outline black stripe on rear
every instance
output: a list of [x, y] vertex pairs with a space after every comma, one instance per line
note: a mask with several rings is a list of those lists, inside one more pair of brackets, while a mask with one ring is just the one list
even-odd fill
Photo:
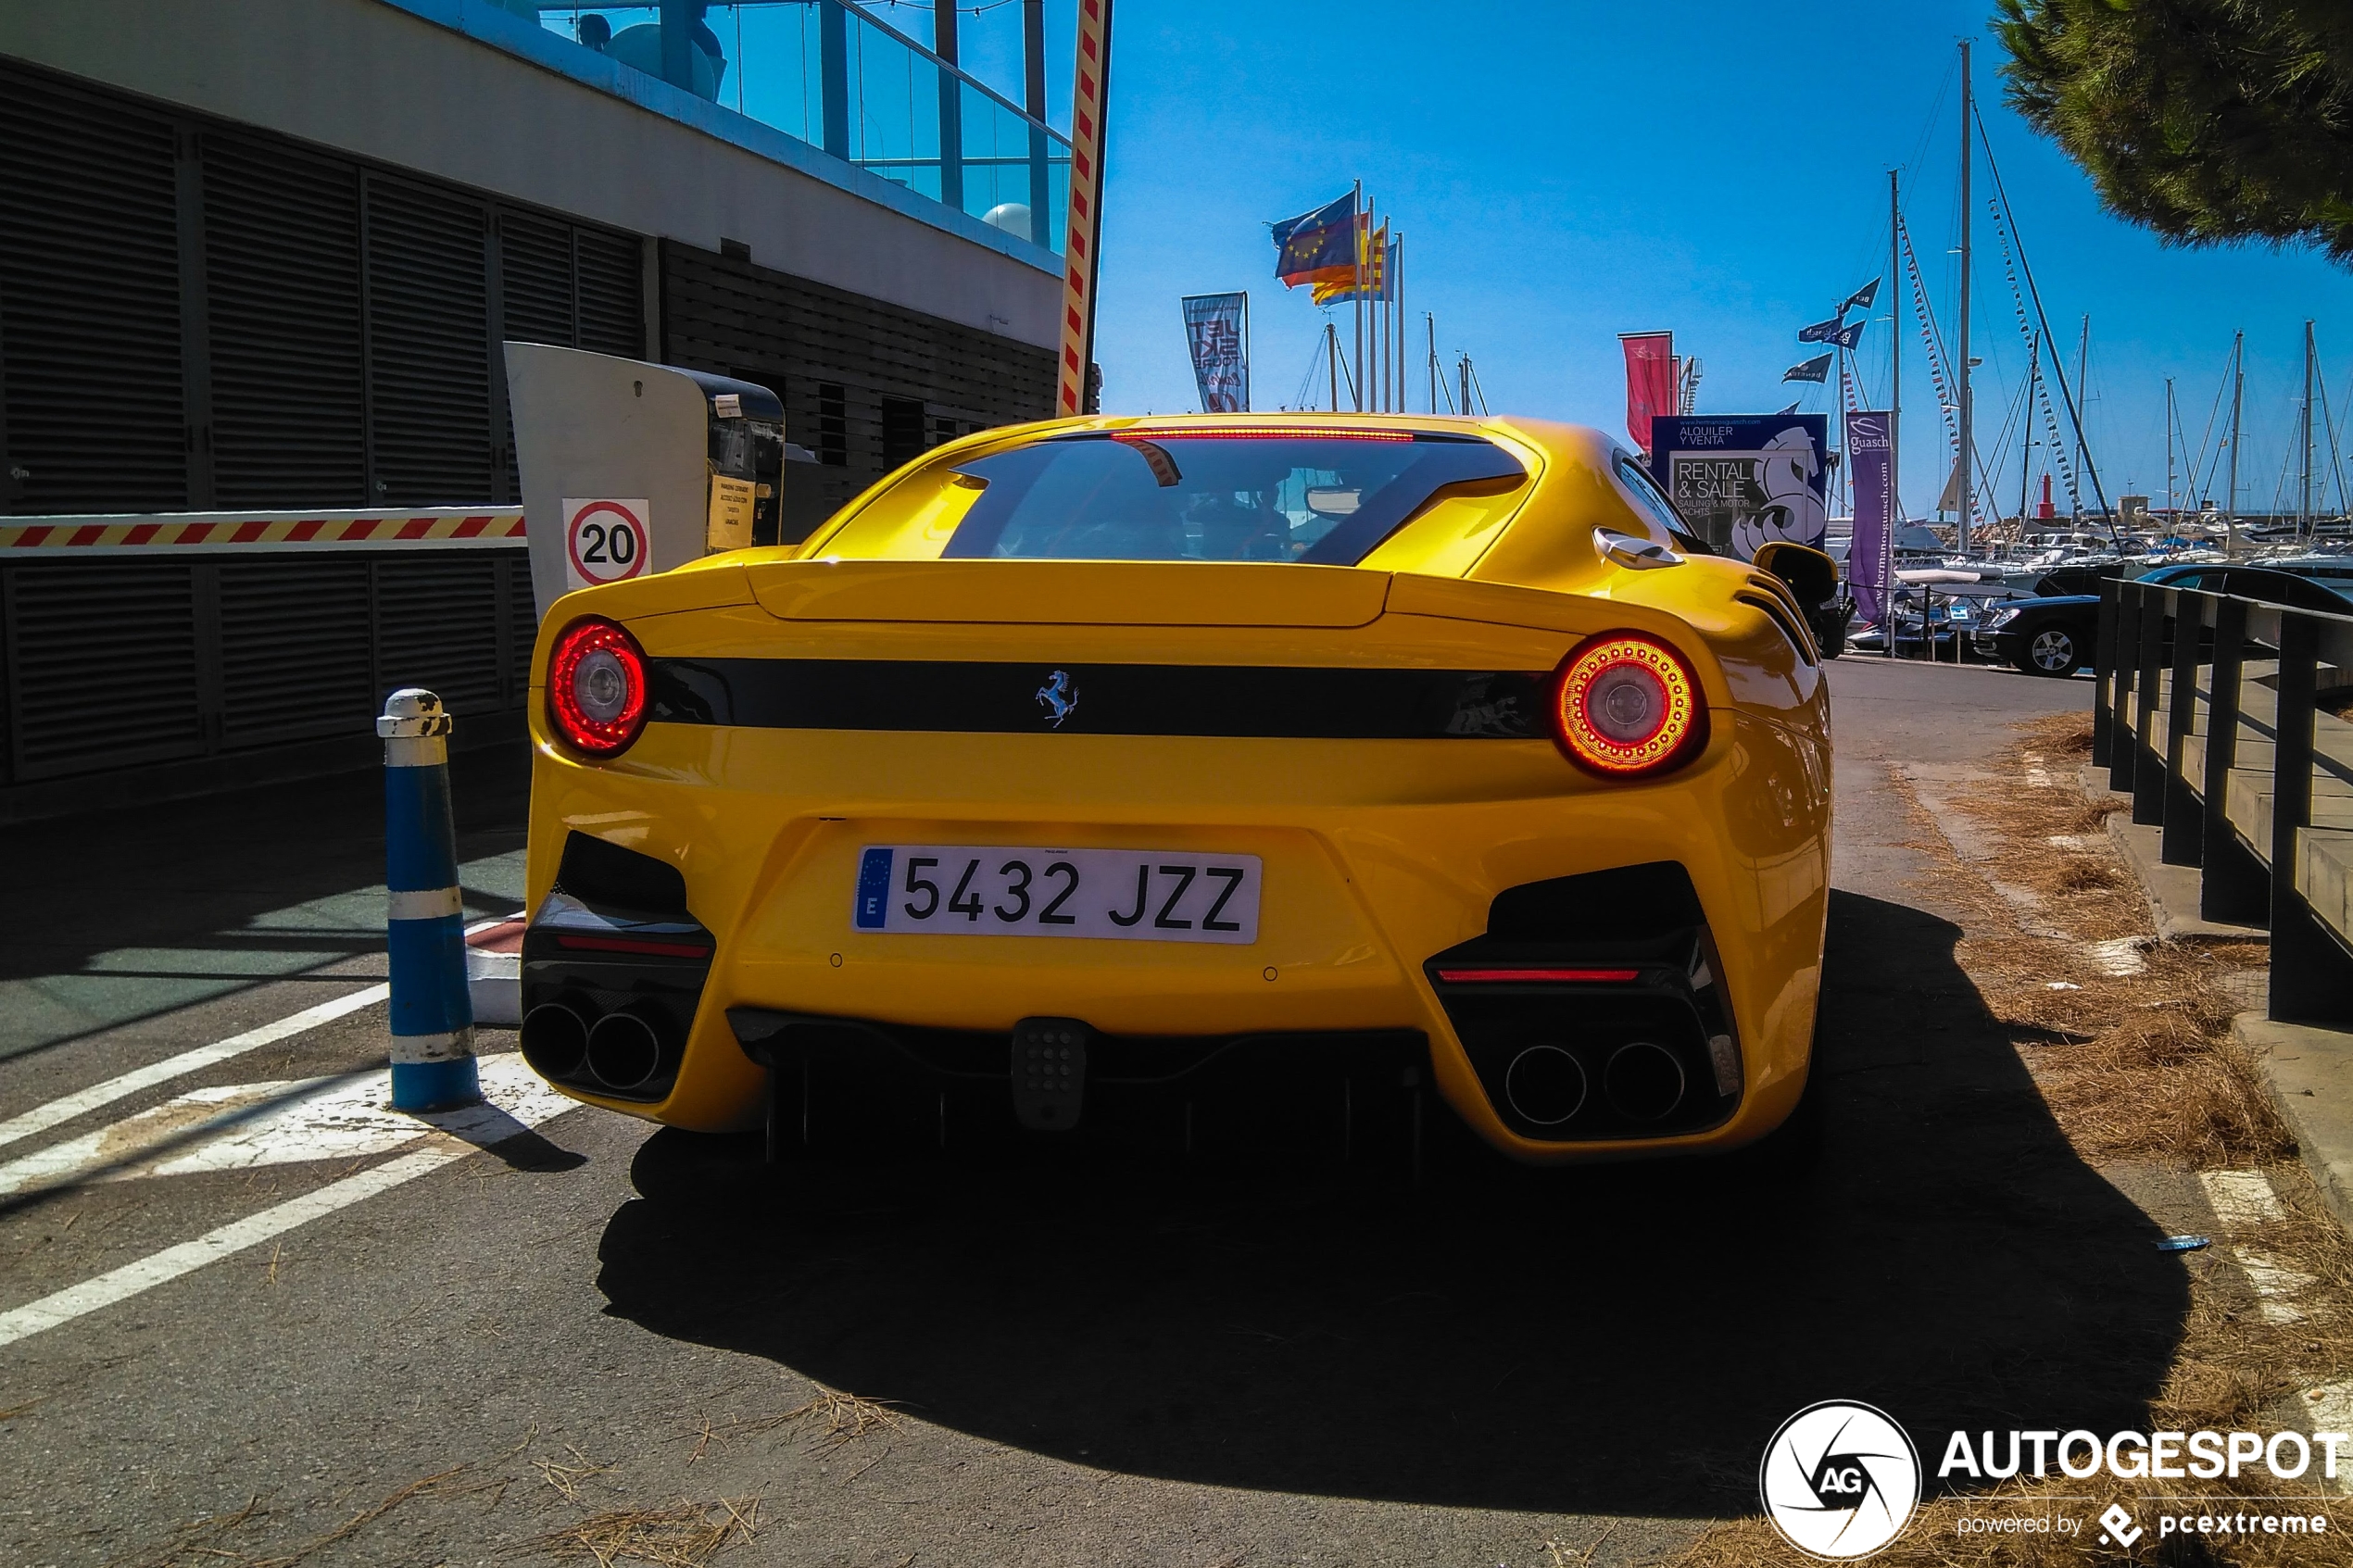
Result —
[[[1371, 739], [1453, 738], [1529, 739], [1542, 737], [1545, 673], [1400, 669], [1001, 662], [667, 658], [650, 660], [653, 721], [692, 724], [875, 731]], [[1055, 697], [1070, 703], [1057, 724]]]

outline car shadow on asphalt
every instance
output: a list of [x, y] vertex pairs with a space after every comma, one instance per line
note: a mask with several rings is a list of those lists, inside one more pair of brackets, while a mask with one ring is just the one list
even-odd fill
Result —
[[1806, 1404], [1837, 1398], [1879, 1404], [1912, 1433], [1930, 1486], [1947, 1434], [1959, 1428], [2133, 1428], [2161, 1384], [2188, 1304], [2187, 1279], [2148, 1220], [2072, 1152], [1953, 954], [1959, 929], [1919, 909], [1838, 891], [1831, 899], [1828, 982], [1816, 1069], [1825, 1138], [1819, 1165], [1798, 1174], [1743, 1158], [1532, 1173], [1477, 1158], [1441, 1162], [1417, 1191], [1316, 1178], [1147, 1174], [1106, 1156], [985, 1170], [884, 1162], [790, 1173], [774, 1185], [711, 1175], [708, 1140], [665, 1131], [646, 1142], [635, 1173], [643, 1197], [618, 1210], [602, 1237], [600, 1283], [612, 1312], [671, 1338], [741, 1351], [979, 1437], [1112, 1471], [1255, 1489], [1542, 1512], [1705, 1517], [1754, 1510], [1756, 1462], [1776, 1426]]

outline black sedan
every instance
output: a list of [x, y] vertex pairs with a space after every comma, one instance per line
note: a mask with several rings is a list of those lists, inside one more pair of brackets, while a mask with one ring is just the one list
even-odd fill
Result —
[[[2028, 674], [2063, 678], [2094, 661], [2099, 600], [2095, 594], [2012, 599], [1996, 605], [1981, 623], [1971, 642], [1979, 655], [2010, 663]], [[2353, 574], [2340, 559], [2324, 564], [2296, 562], [2252, 566], [2193, 563], [2157, 568], [2137, 580], [2147, 583], [2232, 594], [2249, 598], [2337, 613], [2353, 612]]]

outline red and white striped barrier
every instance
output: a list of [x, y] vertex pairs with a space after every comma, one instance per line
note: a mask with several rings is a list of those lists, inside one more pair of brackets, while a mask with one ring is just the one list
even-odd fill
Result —
[[272, 549], [325, 550], [415, 546], [516, 547], [525, 543], [525, 519], [521, 509], [446, 508], [399, 511], [237, 512], [62, 516], [0, 521], [0, 558], [29, 551], [161, 555], [211, 551]]

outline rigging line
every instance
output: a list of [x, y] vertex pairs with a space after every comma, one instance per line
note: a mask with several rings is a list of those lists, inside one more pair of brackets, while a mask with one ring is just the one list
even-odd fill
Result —
[[[2020, 290], [2011, 228], [2000, 206], [1989, 197], [1988, 203], [2002, 252], [2006, 278], [2008, 282], [2021, 335], [2029, 346], [2031, 358], [2038, 362], [2045, 345], [2036, 334], [2027, 314], [2023, 295]], [[2071, 503], [2080, 510], [2081, 495], [2072, 469], [2064, 456], [2063, 444], [2058, 441], [2056, 419], [2050, 414], [2046, 389], [2039, 396], [2051, 441], [2054, 469], [2066, 484]]]
[[[2077, 435], [2086, 471], [2102, 513], [2107, 516], [2112, 540], [2116, 535], [2116, 525], [2095, 467], [2091, 460], [2075, 397], [2070, 390], [2060, 358], [2054, 352], [2053, 368]], [[2005, 209], [2012, 213], [2012, 224], [2015, 229], [2014, 209], [2008, 200], [1992, 147], [1989, 134], [1980, 109], [1975, 115], [1980, 144], [1983, 147], [1995, 191]], [[2023, 253], [2022, 238], [2018, 242], [2020, 266], [2046, 341], [2051, 341], [2049, 324], [2030, 264]]]
[[2337, 484], [2340, 515], [2346, 510], [2346, 496], [2343, 468], [2339, 455], [2335, 422], [2332, 413], [2326, 387], [2324, 371], [2320, 370], [2316, 355], [2315, 378], [2320, 396], [2324, 433], [2329, 445], [2332, 467]]
[[[2208, 423], [2199, 444], [2197, 463], [2193, 467], [2193, 477], [2196, 480], [2198, 495], [2203, 499], [2209, 492], [2212, 467], [2221, 457], [2221, 447], [2212, 445], [2223, 396], [2230, 384], [2232, 369], [2231, 357], [2227, 356], [2222, 378], [2219, 383]], [[2203, 478], [2197, 478], [2197, 470], [2202, 468], [2206, 470]]]

